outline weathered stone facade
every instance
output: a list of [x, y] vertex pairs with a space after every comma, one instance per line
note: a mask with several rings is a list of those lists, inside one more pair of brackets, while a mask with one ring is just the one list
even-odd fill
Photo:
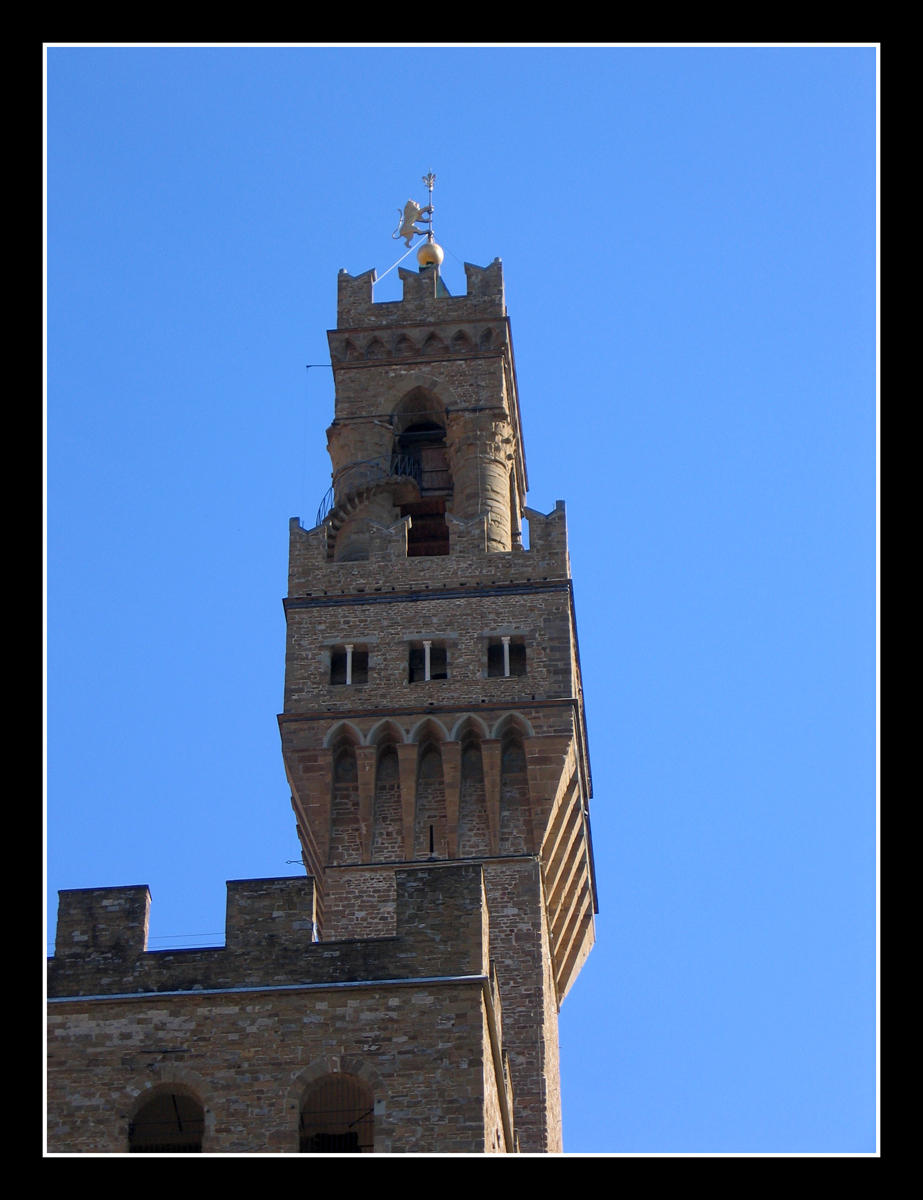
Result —
[[[291, 520], [282, 748], [308, 878], [229, 885], [227, 948], [152, 954], [145, 949], [146, 888], [63, 893], [51, 987], [50, 1148], [117, 1151], [151, 1147], [158, 1124], [192, 1127], [204, 1151], [369, 1150], [380, 1152], [544, 1152], [561, 1150], [557, 1011], [592, 945], [595, 904], [588, 810], [591, 787], [563, 502], [546, 515], [524, 507], [527, 483], [511, 340], [499, 260], [484, 269], [467, 265], [468, 295], [449, 297], [436, 270], [403, 271], [404, 301], [373, 303], [374, 274], [339, 276], [338, 327], [329, 334], [337, 407], [328, 435], [333, 486], [313, 528]], [[355, 1114], [351, 1123], [329, 1117], [334, 1109]]]
[[149, 893], [142, 887], [62, 892], [56, 952], [49, 971], [48, 1144], [51, 1151], [119, 1153], [129, 1149], [130, 1130], [139, 1111], [159, 1094], [194, 1095], [203, 1106], [202, 1152], [298, 1152], [304, 1094], [314, 1080], [340, 1072], [359, 1079], [375, 1099], [370, 1148], [377, 1152], [495, 1152], [513, 1146], [511, 1090], [502, 1051], [502, 1023], [496, 977], [491, 975], [486, 907], [480, 868], [471, 864], [438, 865], [396, 872], [396, 932], [390, 937], [319, 944], [312, 941], [313, 880], [302, 878], [229, 883], [226, 948], [156, 952], [146, 951]]

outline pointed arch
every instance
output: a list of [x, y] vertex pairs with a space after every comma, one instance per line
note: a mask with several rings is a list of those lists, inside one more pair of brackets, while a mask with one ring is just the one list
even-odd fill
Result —
[[410, 418], [412, 412], [417, 414], [416, 420], [432, 420], [447, 427], [450, 412], [461, 405], [462, 401], [446, 379], [427, 370], [427, 364], [420, 363], [421, 370], [413, 370], [408, 363], [408, 371], [382, 381], [382, 414], [390, 417], [395, 434], [399, 434], [408, 425], [414, 423]]
[[449, 741], [449, 732], [438, 718], [438, 716], [425, 716], [422, 720], [417, 722], [409, 732], [407, 738], [408, 742], [414, 742], [419, 745], [427, 740], [441, 744]]
[[329, 860], [330, 866], [361, 862], [360, 809], [358, 778], [358, 768], [354, 743], [344, 735], [332, 748]]
[[458, 719], [449, 734], [449, 740], [456, 741], [461, 741], [471, 733], [479, 739], [491, 737], [487, 724], [480, 717], [469, 713]]
[[514, 731], [522, 738], [534, 737], [534, 730], [530, 722], [520, 714], [515, 712], [507, 712], [496, 721], [491, 732], [491, 738], [502, 739], [507, 732]]
[[521, 726], [524, 722], [511, 719], [501, 723], [500, 820], [500, 854], [523, 854], [532, 852], [532, 833], [529, 786]]
[[402, 394], [395, 404], [392, 411], [392, 423], [397, 437], [415, 427], [434, 425], [444, 431], [446, 423], [446, 409], [435, 388], [423, 383], [417, 383]]
[[414, 820], [414, 857], [420, 859], [447, 857], [447, 824], [444, 775], [441, 748], [442, 740], [427, 734], [420, 743], [418, 752]]
[[440, 744], [450, 739], [446, 728], [438, 718], [427, 716], [420, 721], [411, 729], [407, 738], [407, 742], [420, 744], [428, 740]]
[[374, 793], [373, 798], [371, 859], [376, 862], [400, 861], [404, 857], [403, 846], [402, 798], [399, 761], [396, 746], [399, 742], [384, 736], [380, 742], [376, 762]]
[[387, 744], [401, 744], [408, 740], [404, 730], [393, 718], [384, 718], [371, 727], [366, 737], [366, 744], [381, 747]]
[[355, 747], [363, 743], [362, 735], [358, 728], [351, 722], [347, 720], [341, 720], [330, 727], [324, 738], [323, 745], [330, 750], [342, 742], [347, 742]]
[[449, 536], [445, 518], [446, 498], [452, 491], [452, 480], [447, 447], [445, 406], [431, 389], [418, 385], [404, 393], [393, 409], [392, 422], [395, 433], [392, 454], [392, 470], [412, 477], [418, 484], [419, 496], [400, 505], [400, 514], [411, 518], [407, 547], [408, 557], [444, 555], [449, 552]]
[[461, 858], [490, 854], [490, 838], [484, 769], [481, 746], [483, 722], [473, 717], [467, 717], [460, 724], [458, 739], [461, 743], [457, 855]]

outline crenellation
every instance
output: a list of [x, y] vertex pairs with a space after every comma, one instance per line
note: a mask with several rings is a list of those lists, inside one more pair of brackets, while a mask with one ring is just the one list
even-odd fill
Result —
[[93, 888], [62, 891], [59, 895], [59, 907], [55, 945], [55, 956], [61, 959], [77, 956], [84, 957], [90, 953], [105, 956], [107, 961], [114, 957], [130, 958], [147, 948], [151, 896], [147, 885]]
[[416, 320], [433, 319], [456, 322], [487, 317], [506, 317], [506, 311], [501, 259], [497, 259], [485, 269], [466, 262], [467, 295], [452, 297], [439, 288], [439, 275], [433, 271], [414, 271], [398, 268], [404, 291], [402, 301], [375, 302], [373, 293], [377, 275], [373, 268], [355, 277], [342, 269], [338, 276], [337, 328], [353, 330], [379, 327], [387, 329], [404, 326], [412, 311]]
[[[450, 551], [441, 562], [438, 581], [433, 580], [431, 559], [409, 557], [395, 527], [401, 524], [398, 518], [392, 526], [371, 522], [370, 546], [383, 542], [388, 550], [370, 551], [368, 557], [355, 561], [331, 561], [328, 556], [325, 525], [305, 528], [297, 517], [290, 518], [289, 600], [305, 595], [324, 594], [339, 596], [362, 590], [373, 592], [412, 590], [416, 588], [466, 586], [492, 583], [542, 583], [555, 579], [566, 581], [570, 579], [566, 521], [562, 507], [546, 515], [531, 509], [524, 510], [529, 530], [529, 548], [518, 546], [499, 553], [486, 550], [488, 516], [485, 512], [466, 518], [447, 513]], [[371, 561], [373, 555], [394, 561], [385, 579]], [[395, 536], [399, 538], [398, 546], [391, 545]]]
[[245, 951], [248, 947], [282, 944], [305, 948], [313, 943], [316, 931], [316, 902], [314, 880], [310, 876], [303, 878], [284, 878], [228, 881], [227, 885], [226, 948], [233, 951]]
[[[123, 933], [117, 919], [106, 918], [100, 930], [90, 928], [85, 946], [49, 960], [48, 995], [53, 1000], [91, 996], [340, 984], [364, 980], [486, 974], [489, 951], [489, 926], [480, 865], [467, 863], [403, 866], [388, 873], [394, 896], [394, 929], [385, 937], [357, 937], [355, 925], [349, 938], [315, 941], [314, 879], [307, 877], [229, 881], [225, 947], [150, 951], [132, 941], [137, 925], [131, 913], [124, 913]], [[101, 909], [111, 900], [117, 907], [124, 893], [149, 894], [145, 885], [131, 888], [93, 889]], [[59, 901], [61, 914], [66, 923], [82, 894], [62, 890]], [[114, 941], [124, 948], [117, 958], [107, 947]], [[420, 920], [421, 907], [432, 911], [426, 922]]]

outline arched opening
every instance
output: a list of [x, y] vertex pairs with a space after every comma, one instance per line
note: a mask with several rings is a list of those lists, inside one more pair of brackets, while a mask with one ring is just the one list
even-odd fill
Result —
[[502, 739], [501, 758], [500, 835], [500, 853], [505, 854], [516, 854], [529, 853], [531, 840], [530, 797], [525, 755], [521, 738], [515, 730], [508, 730]]
[[373, 861], [396, 861], [402, 859], [402, 817], [399, 760], [394, 744], [387, 744], [382, 747], [377, 761], [373, 813], [372, 857]]
[[363, 1082], [353, 1076], [335, 1072], [318, 1080], [307, 1091], [301, 1105], [299, 1124], [299, 1148], [301, 1153], [374, 1153], [374, 1099], [370, 1090]]
[[351, 743], [344, 741], [333, 750], [330, 841], [329, 860], [332, 865], [358, 862], [361, 858], [360, 843], [358, 783], [357, 763], [354, 748]]
[[166, 1089], [157, 1092], [141, 1106], [129, 1126], [129, 1151], [143, 1153], [201, 1153], [204, 1128], [204, 1110], [198, 1100], [184, 1092]]
[[452, 493], [452, 481], [446, 446], [445, 414], [437, 399], [425, 389], [418, 387], [407, 394], [396, 408], [394, 415], [395, 434], [391, 473], [411, 475], [419, 484], [420, 498], [400, 506], [401, 516], [411, 516], [411, 526], [408, 537], [408, 556], [427, 556], [449, 554], [449, 534], [445, 519], [446, 499]]
[[414, 857], [420, 859], [447, 857], [445, 788], [441, 752], [436, 744], [430, 743], [420, 747], [417, 776], [414, 835]]
[[461, 780], [458, 825], [458, 857], [470, 857], [490, 853], [490, 841], [482, 758], [480, 742], [473, 734], [467, 733], [462, 741], [461, 754]]

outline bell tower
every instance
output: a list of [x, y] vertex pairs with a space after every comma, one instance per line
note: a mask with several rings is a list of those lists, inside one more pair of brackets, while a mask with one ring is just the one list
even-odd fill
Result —
[[[561, 1150], [558, 1010], [594, 942], [595, 892], [589, 822], [590, 774], [564, 505], [560, 500], [547, 515], [525, 506], [527, 479], [513, 349], [500, 259], [483, 268], [466, 264], [467, 294], [450, 296], [439, 272], [443, 254], [430, 231], [413, 229], [427, 238], [418, 251], [418, 270], [401, 269], [402, 301], [374, 302], [375, 271], [338, 275], [337, 327], [328, 333], [336, 406], [327, 434], [333, 481], [311, 528], [291, 519], [284, 710], [278, 720], [304, 866], [315, 882], [317, 941], [394, 937], [400, 871], [423, 864], [435, 870], [469, 863], [482, 869], [490, 927], [490, 952], [498, 983], [519, 1147], [528, 1153]], [[439, 937], [439, 913], [433, 913], [432, 937]]]

